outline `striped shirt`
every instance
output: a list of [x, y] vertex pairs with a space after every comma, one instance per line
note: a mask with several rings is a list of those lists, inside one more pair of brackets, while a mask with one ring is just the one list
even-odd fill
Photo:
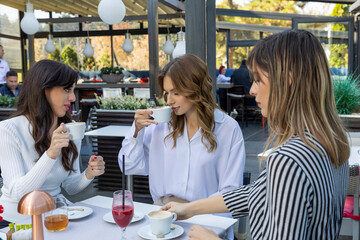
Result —
[[236, 190], [225, 193], [223, 197], [227, 207], [234, 218], [249, 214], [250, 230], [253, 240], [264, 239], [276, 240], [281, 239], [292, 240], [310, 239], [317, 240], [338, 239], [340, 230], [349, 176], [348, 162], [339, 167], [335, 168], [323, 147], [308, 134], [307, 138], [320, 149], [321, 154], [308, 146], [298, 137], [293, 137], [277, 149], [268, 157], [265, 169], [253, 184], [244, 186]]

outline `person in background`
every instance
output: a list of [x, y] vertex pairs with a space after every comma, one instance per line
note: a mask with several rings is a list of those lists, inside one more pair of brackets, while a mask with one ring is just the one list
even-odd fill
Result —
[[6, 84], [1, 87], [0, 88], [0, 93], [2, 96], [7, 95], [11, 97], [17, 97], [19, 94], [21, 90], [21, 89], [18, 85], [18, 77], [17, 72], [13, 71], [8, 71], [6, 74], [5, 78]]
[[234, 70], [231, 76], [231, 81], [235, 86], [242, 85], [244, 90], [244, 94], [247, 95], [245, 99], [246, 106], [256, 106], [255, 98], [250, 96], [249, 94], [252, 83], [250, 77], [250, 71], [247, 67], [246, 64], [246, 60], [242, 60], [239, 69]]
[[[227, 97], [227, 89], [223, 88], [218, 88], [217, 90], [217, 94], [219, 94], [220, 107], [225, 111], [226, 111]], [[220, 84], [226, 84], [230, 83], [231, 77], [229, 77], [225, 76], [226, 72], [226, 68], [224, 66], [220, 66], [219, 70], [219, 74], [217, 78], [217, 83]]]
[[219, 74], [217, 78], [217, 83], [229, 83], [231, 79], [231, 77], [229, 77], [225, 76], [226, 72], [226, 68], [224, 66], [220, 66], [219, 70]]
[[120, 168], [122, 168], [123, 156], [125, 156], [125, 162], [126, 174], [135, 175], [149, 175], [150, 192], [155, 204], [162, 205], [170, 201], [184, 202], [196, 200], [206, 197], [218, 195], [239, 187], [243, 184], [243, 174], [245, 162], [245, 149], [243, 136], [238, 123], [218, 108], [215, 103], [212, 96], [212, 80], [209, 75], [206, 65], [199, 57], [191, 54], [187, 54], [174, 59], [165, 66], [158, 79], [159, 93], [164, 94], [168, 105], [172, 108], [170, 123], [158, 123], [151, 119], [152, 109], [135, 111], [135, 120], [129, 133], [124, 139], [118, 158]]
[[10, 71], [8, 63], [3, 59], [4, 53], [4, 49], [2, 45], [0, 45], [0, 86], [4, 85], [6, 83], [5, 78], [7, 72]]
[[241, 64], [239, 69], [234, 70], [231, 76], [231, 82], [235, 85], [240, 85], [244, 86], [244, 94], [249, 94], [252, 83], [250, 79], [250, 72], [246, 65], [246, 60], [242, 60]]
[[81, 140], [73, 141], [69, 139], [69, 134], [64, 124], [72, 121], [69, 110], [71, 103], [75, 101], [74, 89], [78, 76], [77, 72], [66, 65], [52, 60], [41, 60], [33, 65], [29, 70], [25, 78], [22, 91], [20, 93], [16, 111], [14, 117], [0, 122], [0, 163], [3, 180], [2, 194], [0, 198], [0, 203], [5, 209], [2, 217], [7, 221], [18, 223], [27, 220], [29, 216], [18, 214], [17, 209], [19, 200], [26, 194], [35, 190], [42, 190], [47, 192], [53, 197], [61, 195], [61, 186], [68, 194], [76, 194], [85, 188], [95, 177], [104, 173], [104, 162], [102, 156], [90, 156], [88, 166], [84, 172], [80, 172], [79, 163]]
[[[248, 61], [252, 71], [253, 82], [250, 93], [255, 96], [264, 117], [267, 117], [270, 135], [265, 149], [273, 142], [273, 147], [266, 161], [266, 168], [254, 183], [217, 196], [184, 204], [170, 203], [162, 208], [176, 213], [179, 220], [185, 219], [198, 214], [228, 212], [235, 218], [249, 213], [250, 231], [253, 240], [266, 239], [294, 239], [299, 240], [338, 239], [341, 225], [349, 175], [348, 159], [350, 154], [350, 148], [345, 130], [336, 110], [331, 76], [326, 55], [319, 40], [311, 33], [303, 30], [291, 30], [269, 36], [259, 41], [250, 54]], [[205, 239], [210, 240], [219, 239], [214, 233], [200, 226], [194, 226], [188, 234], [192, 240]]]

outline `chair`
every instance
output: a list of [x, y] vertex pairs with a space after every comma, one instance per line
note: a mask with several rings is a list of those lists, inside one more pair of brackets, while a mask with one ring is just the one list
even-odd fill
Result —
[[[347, 193], [348, 196], [354, 197], [353, 206], [353, 215], [358, 217], [359, 213], [359, 189], [360, 185], [359, 170], [359, 165], [350, 165], [349, 170], [349, 183]], [[359, 220], [355, 220], [349, 217], [343, 217], [342, 223], [340, 231], [340, 235], [351, 236], [353, 240], [360, 240], [360, 233], [359, 235], [360, 227], [360, 222]]]
[[81, 109], [77, 111], [72, 111], [72, 116], [73, 120], [75, 120], [77, 122], [81, 121], [81, 114], [82, 110]]
[[[93, 130], [93, 124], [95, 120], [96, 122], [95, 112], [96, 114], [96, 107], [92, 107], [89, 112], [86, 123], [86, 127], [85, 132], [87, 132]], [[85, 135], [86, 144], [88, 148], [89, 156], [93, 155], [93, 151], [92, 144], [90, 144], [90, 141], [89, 136]]]
[[[247, 238], [247, 227], [249, 223], [249, 217], [247, 216], [243, 216], [238, 219], [238, 225], [237, 232], [235, 232], [235, 235], [238, 240], [246, 240]], [[250, 184], [251, 177], [251, 173], [249, 172], [244, 172], [243, 177], [243, 185], [247, 185]]]
[[246, 104], [245, 100], [246, 96], [244, 92], [244, 88], [242, 85], [238, 85], [229, 89], [228, 93], [227, 94], [227, 112], [230, 113], [232, 108], [232, 104], [233, 100], [237, 100], [236, 101], [235, 109], [236, 108], [238, 113], [238, 117], [240, 115], [241, 117], [241, 122], [243, 127], [244, 125], [244, 119], [247, 128], [248, 124], [246, 113]]

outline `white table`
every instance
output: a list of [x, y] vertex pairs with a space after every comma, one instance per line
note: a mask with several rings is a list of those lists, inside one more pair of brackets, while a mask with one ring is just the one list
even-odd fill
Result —
[[[92, 214], [84, 218], [70, 221], [66, 230], [61, 232], [48, 232], [44, 227], [44, 239], [49, 240], [78, 239], [115, 240], [120, 239], [121, 233], [120, 227], [114, 224], [103, 221], [103, 216], [107, 213], [111, 211], [112, 199], [113, 198], [101, 196], [96, 196], [75, 204], [76, 205], [85, 205], [91, 207], [94, 211]], [[225, 234], [226, 230], [234, 224], [236, 220], [229, 218], [205, 214], [207, 215], [202, 215], [196, 216], [184, 221], [177, 221], [174, 223], [184, 228], [185, 232], [180, 236], [174, 239], [179, 240], [188, 239], [186, 234], [189, 230], [191, 226], [195, 224], [203, 226], [214, 231], [221, 236]], [[140, 228], [148, 224], [148, 220], [146, 216], [141, 220], [131, 224], [127, 227], [126, 233], [128, 240], [143, 240], [137, 233]], [[159, 210], [159, 206], [144, 203], [134, 202], [134, 206], [135, 212], [141, 212], [145, 214], [155, 210]], [[6, 231], [9, 229], [4, 229], [1, 231]]]
[[112, 125], [108, 126], [89, 131], [84, 134], [87, 136], [98, 137], [96, 136], [111, 137], [124, 137], [127, 135], [131, 128], [131, 126], [123, 126]]

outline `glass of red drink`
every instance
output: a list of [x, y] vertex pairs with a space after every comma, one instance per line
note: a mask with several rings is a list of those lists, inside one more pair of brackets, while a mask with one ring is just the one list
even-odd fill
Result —
[[126, 240], [126, 238], [125, 234], [126, 228], [130, 223], [133, 217], [134, 213], [134, 208], [131, 191], [127, 190], [123, 191], [124, 190], [118, 190], [113, 193], [112, 215], [113, 215], [114, 220], [118, 226], [122, 229], [122, 240]]

